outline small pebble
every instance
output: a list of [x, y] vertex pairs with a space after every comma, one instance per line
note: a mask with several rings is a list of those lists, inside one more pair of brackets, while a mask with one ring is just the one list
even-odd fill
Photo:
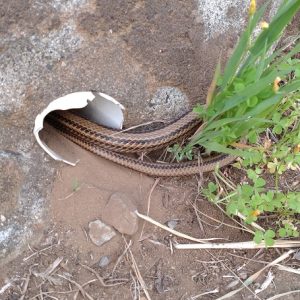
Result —
[[5, 222], [6, 221], [6, 217], [3, 215], [1, 215], [0, 218], [1, 222]]
[[100, 259], [98, 264], [100, 268], [103, 268], [107, 266], [110, 262], [110, 258], [107, 256], [102, 256]]
[[300, 251], [296, 252], [293, 258], [297, 260], [300, 260]]
[[170, 220], [167, 222], [167, 226], [172, 229], [175, 229], [176, 225], [177, 226], [179, 222], [178, 220]]
[[100, 220], [96, 220], [89, 223], [89, 231], [88, 233], [91, 240], [95, 245], [100, 246], [105, 243], [112, 239], [116, 234], [114, 230], [112, 228], [101, 221]]

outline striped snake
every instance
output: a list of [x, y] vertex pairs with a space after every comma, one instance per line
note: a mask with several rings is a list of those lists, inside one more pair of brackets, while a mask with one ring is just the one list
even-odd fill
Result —
[[171, 123], [160, 129], [141, 133], [134, 133], [118, 131], [104, 127], [83, 118], [69, 111], [56, 111], [49, 114], [46, 119], [49, 124], [59, 130], [62, 135], [83, 148], [92, 152], [104, 158], [134, 170], [139, 171], [152, 176], [161, 176], [170, 177], [190, 175], [205, 172], [213, 171], [217, 166], [222, 167], [231, 163], [235, 158], [224, 154], [186, 162], [174, 163], [169, 163], [149, 162], [133, 158], [119, 153], [140, 153], [144, 151], [150, 151], [166, 147], [175, 142], [180, 138], [190, 136], [201, 122], [198, 116], [192, 111], [186, 114], [179, 119]]

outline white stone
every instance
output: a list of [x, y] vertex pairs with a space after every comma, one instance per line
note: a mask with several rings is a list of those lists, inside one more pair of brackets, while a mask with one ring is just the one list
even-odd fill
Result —
[[101, 221], [100, 220], [96, 220], [89, 223], [89, 236], [91, 240], [95, 245], [100, 246], [112, 239], [116, 234], [114, 230], [109, 226], [105, 224]]

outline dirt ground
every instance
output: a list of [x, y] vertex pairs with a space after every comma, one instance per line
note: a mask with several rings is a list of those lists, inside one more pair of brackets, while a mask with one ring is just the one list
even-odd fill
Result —
[[[241, 230], [239, 226], [225, 215], [220, 209], [203, 199], [199, 193], [199, 186], [209, 180], [209, 175], [203, 178], [198, 176], [176, 179], [154, 179], [118, 166], [85, 151], [48, 129], [46, 136], [48, 143], [60, 152], [80, 161], [76, 167], [55, 164], [57, 172], [50, 196], [50, 205], [43, 225], [38, 225], [34, 228], [36, 237], [28, 245], [28, 249], [0, 270], [0, 300], [29, 299], [147, 299], [138, 277], [142, 278], [151, 299], [215, 299], [242, 285], [240, 283], [288, 250], [205, 250], [176, 250], [173, 245], [177, 242], [183, 243], [188, 242], [140, 219], [138, 232], [131, 236], [118, 234], [111, 240], [100, 247], [93, 244], [87, 234], [89, 222], [102, 217], [102, 210], [113, 192], [121, 192], [130, 198], [140, 212], [149, 216], [164, 225], [172, 220], [176, 230], [197, 238], [220, 238], [223, 242], [247, 241], [252, 239], [251, 235]], [[167, 56], [173, 64], [162, 58], [155, 58], [146, 52], [138, 52], [141, 42], [152, 51], [157, 43], [148, 36], [140, 35], [141, 40], [137, 41], [130, 34], [126, 43], [138, 61], [150, 67], [154, 79], [147, 78], [147, 84], [152, 85], [156, 81], [175, 84], [177, 80], [188, 92], [192, 103], [200, 95], [205, 95], [204, 81], [198, 85], [198, 78], [192, 75], [200, 70], [206, 53], [197, 58], [197, 64], [189, 64], [192, 71], [184, 70], [189, 60], [189, 49], [182, 52], [182, 45], [188, 37], [183, 34], [177, 37], [179, 52], [173, 62], [171, 53]], [[262, 273], [256, 282], [229, 299], [267, 299], [277, 294], [300, 289], [299, 275], [286, 272], [273, 267]], [[89, 36], [96, 36], [108, 23], [114, 25], [113, 31], [125, 36], [130, 27], [125, 21], [121, 24], [113, 22], [114, 18], [107, 21], [102, 15], [103, 25], [87, 24], [86, 15], [80, 14], [80, 30]], [[267, 279], [268, 271], [273, 273], [274, 279], [267, 289], [256, 296], [252, 293]], [[297, 269], [300, 265], [298, 256], [292, 256], [283, 263]], [[222, 170], [227, 177], [236, 178], [240, 176], [232, 166]], [[290, 35], [299, 32], [298, 18], [295, 24], [289, 31]], [[282, 299], [300, 299], [299, 292], [283, 297]], [[207, 72], [211, 73], [215, 62], [210, 62], [205, 67]], [[97, 20], [101, 11], [97, 10], [88, 20]], [[108, 264], [104, 267], [99, 265], [104, 256], [108, 258]], [[300, 174], [294, 174], [286, 180], [294, 181]], [[132, 124], [136, 121], [133, 111], [129, 117]], [[142, 20], [147, 28], [147, 16], [141, 15]], [[133, 28], [133, 32], [139, 30], [138, 26]], [[106, 284], [114, 286], [103, 286], [102, 279]], [[166, 21], [165, 26], [173, 24]], [[152, 33], [156, 24], [152, 24]], [[229, 40], [227, 47], [234, 40]], [[197, 43], [196, 37], [192, 42]]]
[[[220, 209], [202, 198], [199, 192], [199, 185], [205, 184], [209, 177], [201, 178], [197, 176], [178, 179], [154, 179], [114, 164], [85, 151], [47, 127], [44, 137], [48, 144], [55, 150], [69, 158], [80, 160], [76, 167], [59, 165], [51, 195], [49, 211], [49, 227], [45, 232], [43, 227], [35, 229], [42, 237], [39, 242], [29, 243], [28, 250], [4, 268], [0, 275], [0, 282], [13, 285], [2, 295], [3, 299], [147, 299], [139, 282], [133, 265], [136, 264], [151, 299], [214, 299], [240, 286], [241, 282], [287, 250], [231, 250], [174, 250], [174, 243], [186, 241], [140, 219], [138, 232], [131, 236], [118, 234], [111, 240], [100, 247], [94, 245], [87, 234], [89, 222], [101, 218], [103, 209], [111, 194], [117, 192], [127, 195], [137, 207], [138, 211], [149, 216], [162, 224], [172, 221], [176, 230], [197, 238], [216, 238], [223, 242], [246, 241], [251, 239], [251, 235], [242, 231], [240, 226], [227, 217]], [[265, 299], [274, 294], [299, 289], [298, 275], [291, 276], [290, 273], [273, 268], [274, 280], [265, 292], [255, 296], [253, 291], [265, 281], [269, 269], [261, 275], [258, 281], [230, 299]], [[234, 168], [228, 167], [223, 171], [226, 177], [234, 178], [239, 177]], [[297, 259], [292, 259], [284, 264], [296, 268], [300, 265]], [[120, 284], [112, 287], [102, 285], [99, 277], [109, 284]], [[283, 299], [300, 299], [297, 294]], [[106, 266], [101, 265], [104, 256], [108, 259]], [[59, 260], [59, 266], [52, 265]], [[52, 268], [53, 272], [47, 273]]]

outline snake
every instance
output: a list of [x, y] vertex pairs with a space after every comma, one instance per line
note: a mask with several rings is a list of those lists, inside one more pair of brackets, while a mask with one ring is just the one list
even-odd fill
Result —
[[90, 121], [77, 114], [72, 111], [61, 111], [51, 112], [46, 118], [46, 122], [58, 130], [60, 134], [81, 147], [101, 157], [123, 166], [146, 174], [151, 176], [164, 177], [174, 177], [198, 174], [215, 170], [217, 167], [221, 168], [233, 162], [236, 157], [225, 154], [221, 154], [195, 159], [191, 161], [170, 163], [168, 162], [151, 162], [131, 157], [124, 154], [137, 153], [142, 153], [146, 151], [151, 151], [167, 147], [168, 145], [173, 144], [179, 139], [192, 135], [202, 122], [196, 112], [190, 111], [179, 118], [161, 128], [144, 132], [126, 132], [108, 128]]

